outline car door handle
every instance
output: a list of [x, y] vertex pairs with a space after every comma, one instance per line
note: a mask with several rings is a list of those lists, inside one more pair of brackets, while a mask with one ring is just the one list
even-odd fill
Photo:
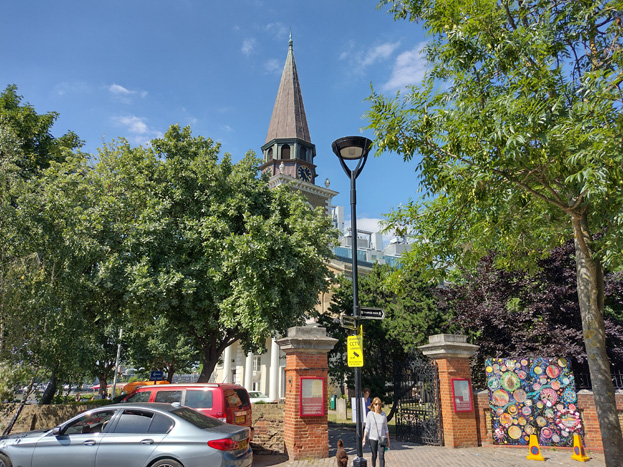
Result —
[[96, 444], [96, 441], [94, 440], [85, 440], [87, 441], [83, 442], [83, 445], [88, 446], [92, 446]]
[[141, 444], [147, 445], [154, 444], [154, 440], [152, 439], [145, 439], [141, 441]]

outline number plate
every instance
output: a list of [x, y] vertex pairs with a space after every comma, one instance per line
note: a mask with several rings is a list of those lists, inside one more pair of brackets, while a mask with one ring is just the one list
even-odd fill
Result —
[[239, 442], [238, 445], [238, 449], [241, 450], [246, 449], [248, 445], [248, 442], [245, 438], [245, 440]]
[[246, 420], [246, 415], [235, 416], [235, 423], [237, 424], [241, 424], [245, 422]]

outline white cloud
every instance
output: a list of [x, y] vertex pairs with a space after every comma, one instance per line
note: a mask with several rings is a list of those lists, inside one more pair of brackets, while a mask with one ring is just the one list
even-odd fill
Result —
[[269, 74], [279, 74], [282, 70], [282, 65], [280, 61], [276, 59], [269, 59], [264, 63], [264, 67], [265, 71]]
[[400, 44], [400, 42], [396, 42], [394, 43], [387, 43], [379, 45], [367, 51], [363, 57], [362, 66], [365, 67], [375, 64], [376, 62], [388, 59], [398, 47]]
[[142, 99], [147, 96], [147, 91], [140, 91], [130, 90], [118, 84], [114, 83], [107, 87], [108, 91], [116, 98], [126, 103], [130, 103], [130, 98], [135, 95], [139, 95]]
[[394, 91], [402, 88], [408, 85], [420, 83], [424, 77], [426, 70], [426, 61], [423, 50], [427, 43], [423, 42], [412, 49], [399, 54], [395, 61], [390, 79], [382, 86], [382, 90], [387, 91]]
[[356, 70], [361, 73], [367, 68], [378, 63], [389, 59], [400, 45], [400, 42], [388, 42], [377, 45], [367, 50], [357, 49], [356, 45], [353, 41], [349, 41], [346, 46], [346, 49], [339, 54], [339, 59], [347, 61], [351, 69]]
[[131, 142], [138, 145], [148, 145], [151, 139], [156, 138], [160, 138], [164, 136], [162, 132], [149, 127], [145, 119], [143, 118], [132, 115], [121, 116], [113, 117], [113, 121], [116, 126], [123, 127], [128, 134], [126, 138]]
[[241, 50], [244, 55], [248, 56], [252, 54], [257, 43], [257, 40], [254, 38], [246, 38], [245, 40], [244, 38], [242, 45]]
[[270, 23], [265, 26], [265, 30], [271, 34], [277, 39], [282, 39], [289, 36], [289, 32], [288, 28], [284, 23], [278, 22], [273, 22], [275, 23]]

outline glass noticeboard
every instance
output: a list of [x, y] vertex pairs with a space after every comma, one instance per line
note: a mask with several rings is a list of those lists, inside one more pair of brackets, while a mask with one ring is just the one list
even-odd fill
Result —
[[321, 377], [300, 377], [300, 410], [299, 414], [301, 417], [310, 416], [322, 416], [326, 415], [325, 406], [326, 399], [325, 382], [325, 378]]
[[454, 412], [469, 412], [473, 410], [473, 401], [470, 380], [465, 379], [452, 378], [453, 401], [454, 403]]

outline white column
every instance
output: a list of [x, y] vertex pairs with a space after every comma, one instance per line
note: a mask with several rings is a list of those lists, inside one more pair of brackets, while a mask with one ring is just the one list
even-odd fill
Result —
[[229, 346], [225, 349], [223, 358], [224, 362], [223, 367], [223, 378], [222, 383], [231, 383], [231, 367], [232, 353], [231, 346]]
[[247, 391], [251, 391], [253, 388], [253, 353], [249, 353], [246, 357], [245, 365], [244, 378], [244, 386]]
[[273, 400], [278, 400], [279, 398], [278, 386], [279, 376], [279, 354], [280, 350], [279, 346], [273, 338], [271, 341], [270, 374], [269, 377], [269, 392], [268, 397]]

